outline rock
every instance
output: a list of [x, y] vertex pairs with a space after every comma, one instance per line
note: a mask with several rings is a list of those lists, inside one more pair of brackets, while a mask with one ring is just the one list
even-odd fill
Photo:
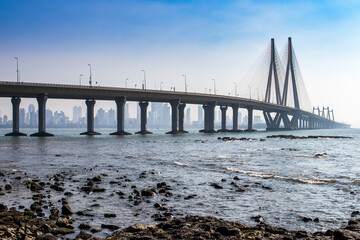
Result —
[[142, 190], [141, 191], [141, 196], [147, 197], [151, 197], [156, 195], [157, 191], [156, 193], [156, 189], [152, 188], [154, 189]]
[[57, 240], [58, 238], [54, 236], [54, 235], [50, 233], [45, 233], [47, 234], [42, 234], [36, 237], [36, 240]]
[[250, 218], [252, 219], [256, 222], [261, 223], [265, 223], [265, 220], [262, 216], [258, 215], [259, 216], [254, 216]]
[[49, 219], [53, 220], [57, 220], [59, 218], [60, 214], [58, 209], [54, 208], [53, 207], [50, 211], [51, 215], [50, 213]]
[[336, 229], [333, 234], [335, 240], [351, 240], [360, 239], [360, 233], [359, 233], [344, 229]]
[[102, 180], [103, 179], [99, 176], [96, 176], [92, 178], [92, 181], [97, 182], [101, 182]]
[[90, 231], [93, 233], [101, 232], [103, 230], [100, 228], [92, 228]]
[[107, 190], [103, 188], [93, 188], [93, 190], [91, 190], [95, 193], [104, 192]]
[[236, 176], [232, 179], [236, 180], [240, 180], [240, 177]]
[[32, 211], [41, 212], [42, 211], [41, 206], [41, 204], [39, 202], [35, 202], [31, 204], [30, 208]]
[[65, 215], [72, 215], [73, 213], [73, 211], [71, 207], [67, 204], [63, 204], [62, 209], [62, 214]]
[[190, 195], [189, 195], [185, 197], [184, 196], [184, 200], [188, 200], [193, 198], [197, 196], [196, 194], [192, 194]]
[[87, 223], [81, 223], [78, 228], [81, 229], [91, 229], [91, 225]]
[[51, 231], [52, 234], [57, 235], [63, 235], [75, 233], [74, 229], [62, 227], [58, 228], [53, 228]]
[[30, 190], [34, 192], [36, 191], [40, 191], [44, 189], [40, 184], [33, 181], [30, 183]]
[[64, 195], [67, 196], [72, 196], [74, 194], [71, 192], [65, 192]]
[[76, 237], [76, 239], [89, 239], [94, 237], [92, 235], [87, 233], [85, 230], [81, 230], [80, 232]]
[[2, 204], [0, 204], [0, 212], [5, 212], [9, 209], [8, 208], [6, 205]]
[[116, 214], [112, 213], [105, 213], [104, 216], [106, 218], [115, 218], [116, 216]]
[[220, 185], [216, 183], [211, 183], [210, 186], [212, 186], [217, 189], [222, 189], [224, 188]]
[[143, 231], [147, 229], [147, 227], [142, 225], [143, 224], [138, 223], [136, 224], [131, 226], [127, 228], [126, 229], [127, 232], [136, 232]]
[[303, 217], [302, 220], [303, 222], [307, 222], [312, 221], [312, 219], [307, 217]]
[[240, 231], [236, 229], [233, 229], [229, 230], [226, 226], [222, 226], [217, 228], [216, 227], [216, 232], [218, 232], [222, 235], [227, 236], [234, 236], [238, 235]]
[[354, 217], [360, 214], [360, 212], [358, 211], [354, 211], [351, 213], [351, 217]]
[[5, 190], [9, 191], [13, 189], [11, 188], [13, 188], [11, 184], [6, 184], [4, 188], [5, 188]]
[[167, 186], [166, 182], [160, 182], [162, 183], [157, 183], [157, 188], [166, 188]]
[[101, 228], [105, 228], [113, 231], [119, 229], [119, 227], [115, 225], [107, 224], [101, 224]]

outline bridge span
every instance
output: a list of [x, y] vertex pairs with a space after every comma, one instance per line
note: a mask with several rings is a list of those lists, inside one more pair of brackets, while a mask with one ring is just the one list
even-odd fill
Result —
[[[184, 124], [184, 111], [186, 104], [199, 104], [203, 105], [204, 113], [204, 129], [199, 131], [209, 133], [216, 133], [214, 121], [215, 107], [219, 106], [222, 113], [222, 127], [217, 131], [222, 131], [243, 132], [238, 127], [238, 121], [237, 117], [239, 108], [247, 109], [248, 113], [248, 128], [244, 131], [256, 131], [253, 127], [253, 110], [263, 111], [266, 121], [268, 130], [279, 130], [284, 129], [289, 130], [303, 128], [311, 129], [326, 128], [335, 128], [348, 127], [348, 125], [336, 122], [329, 118], [299, 109], [287, 106], [251, 99], [232, 96], [170, 91], [123, 88], [53, 84], [32, 83], [0, 82], [0, 97], [10, 97], [13, 107], [13, 132], [6, 135], [11, 136], [19, 136], [24, 134], [20, 132], [19, 125], [19, 107], [21, 98], [36, 98], [39, 106], [38, 132], [30, 136], [52, 136], [52, 134], [46, 132], [46, 120], [45, 118], [46, 102], [48, 98], [57, 99], [82, 99], [86, 101], [87, 109], [87, 131], [80, 134], [87, 135], [95, 135], [99, 134], [94, 129], [94, 106], [97, 100], [102, 100], [115, 101], [117, 106], [117, 131], [112, 135], [126, 135], [131, 134], [125, 131], [124, 122], [124, 106], [127, 101], [138, 101], [141, 109], [141, 124], [139, 134], [149, 134], [147, 127], [147, 107], [150, 102], [163, 102], [170, 103], [171, 107], [171, 129], [168, 133], [174, 134], [185, 133]], [[231, 106], [233, 113], [233, 128], [229, 130], [226, 127], [226, 111]], [[274, 123], [279, 117], [283, 117], [283, 127]]]

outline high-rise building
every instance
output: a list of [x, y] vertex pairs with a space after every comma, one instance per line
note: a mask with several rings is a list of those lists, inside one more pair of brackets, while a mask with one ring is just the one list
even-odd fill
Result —
[[204, 121], [204, 112], [203, 107], [204, 106], [200, 105], [198, 107], [198, 121], [199, 123]]
[[25, 125], [25, 110], [24, 108], [20, 108], [19, 111], [19, 123], [20, 127], [24, 127]]
[[191, 122], [191, 110], [189, 107], [186, 109], [186, 113], [185, 120], [186, 124], [189, 124], [190, 126]]
[[101, 108], [99, 110], [98, 108], [97, 114], [95, 118], [95, 123], [98, 125], [104, 125], [106, 124], [105, 117], [105, 110]]
[[74, 106], [73, 109], [73, 123], [79, 123], [81, 118], [82, 118], [82, 107], [80, 106]]
[[161, 115], [162, 122], [161, 120], [161, 125], [167, 127], [165, 126], [169, 126], [171, 121], [170, 118], [170, 107], [168, 103], [164, 103], [162, 106], [161, 114], [162, 116]]
[[108, 125], [112, 125], [116, 124], [115, 111], [115, 110], [111, 108], [108, 112], [107, 115], [107, 123]]

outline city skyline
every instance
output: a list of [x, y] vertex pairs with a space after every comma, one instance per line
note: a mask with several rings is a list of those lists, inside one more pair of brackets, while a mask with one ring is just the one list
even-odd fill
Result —
[[[64, 111], [54, 110], [47, 108], [46, 111], [46, 123], [48, 127], [64, 128], [73, 127], [86, 127], [86, 108], [84, 109], [80, 106], [74, 106], [72, 116], [65, 115]], [[169, 103], [161, 103], [151, 102], [148, 113], [148, 124], [150, 127], [161, 128], [169, 128], [171, 124], [171, 109]], [[19, 107], [19, 123], [21, 128], [38, 128], [38, 111], [37, 106], [33, 104], [30, 104], [26, 107]], [[95, 127], [115, 127], [117, 122], [116, 115], [116, 109], [111, 108], [107, 110], [100, 107], [95, 112], [94, 121]], [[185, 110], [185, 126], [190, 127], [201, 127], [204, 123], [204, 112], [202, 106], [198, 104], [197, 113], [191, 114], [191, 110], [196, 108], [186, 107]], [[131, 117], [129, 113], [129, 103], [125, 103], [125, 125], [131, 128], [137, 128], [140, 124], [140, 109], [138, 106], [136, 117]], [[0, 127], [12, 127], [12, 118], [0, 112]], [[244, 115], [240, 110], [238, 114], [239, 124], [237, 125], [247, 126], [247, 114]], [[220, 126], [221, 122], [221, 112], [218, 106], [215, 110], [215, 125]], [[232, 119], [232, 111], [227, 111], [227, 126], [230, 130], [233, 126]], [[254, 115], [254, 124], [264, 124], [264, 121], [260, 115]]]

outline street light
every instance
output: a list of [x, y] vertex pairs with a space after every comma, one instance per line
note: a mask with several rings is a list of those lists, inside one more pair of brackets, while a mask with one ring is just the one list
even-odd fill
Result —
[[18, 64], [18, 57], [15, 57], [17, 64], [17, 83], [21, 82], [20, 81], [19, 69]]
[[145, 70], [140, 70], [144, 72], [144, 78], [143, 89], [147, 90], [146, 89], [146, 75]]
[[214, 93], [216, 96], [216, 88], [215, 79], [211, 79], [214, 81]]
[[160, 85], [160, 90], [162, 90], [162, 86], [163, 82], [161, 82]]
[[185, 94], [187, 91], [187, 81], [185, 73], [183, 76], [184, 76], [185, 80]]
[[91, 88], [92, 85], [92, 73], [91, 64], [88, 64], [88, 65], [90, 68], [90, 73], [89, 82]]
[[234, 82], [233, 84], [235, 85], [235, 98], [237, 95], [237, 83]]
[[125, 88], [127, 88], [127, 83], [129, 79], [127, 78], [126, 77], [125, 84]]
[[84, 74], [80, 74], [79, 79], [79, 84], [81, 87], [81, 79], [83, 75]]

